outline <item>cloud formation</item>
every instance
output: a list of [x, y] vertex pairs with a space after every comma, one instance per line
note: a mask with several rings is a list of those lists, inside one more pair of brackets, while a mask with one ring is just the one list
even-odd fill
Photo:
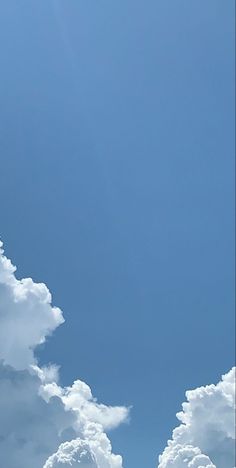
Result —
[[52, 398], [47, 402], [40, 396], [39, 391], [42, 384], [38, 376], [28, 370], [17, 370], [9, 366], [0, 364], [0, 413], [1, 417], [0, 434], [0, 466], [5, 468], [30, 468], [34, 467], [38, 468], [43, 466], [49, 455], [53, 453], [63, 441], [76, 437], [76, 432], [73, 427], [76, 423], [76, 416], [70, 411], [66, 412], [63, 403], [60, 398], [56, 397]]
[[93, 468], [122, 468], [122, 457], [111, 454], [111, 445], [106, 435], [101, 432], [99, 438], [97, 430], [94, 431], [94, 439], [90, 437], [86, 440], [77, 439], [61, 444], [57, 452], [49, 458], [43, 468], [64, 468], [68, 467]]
[[22, 279], [21, 281], [16, 279], [15, 274], [16, 269], [7, 258], [3, 254], [2, 243], [0, 240], [0, 305], [1, 309], [0, 320], [0, 357], [4, 363], [12, 366], [16, 369], [21, 370], [25, 369], [36, 362], [34, 351], [35, 347], [44, 342], [46, 337], [52, 333], [64, 320], [60, 308], [52, 307], [51, 300], [51, 295], [45, 284], [35, 284], [31, 278]]
[[58, 367], [39, 368], [34, 351], [64, 320], [60, 309], [52, 306], [50, 293], [44, 284], [37, 284], [31, 279], [18, 280], [15, 275], [15, 268], [5, 256], [0, 242], [0, 413], [1, 417], [0, 434], [0, 466], [7, 468], [43, 468], [74, 466], [81, 468], [122, 468], [122, 456], [112, 454], [111, 445], [105, 431], [116, 427], [128, 418], [129, 409], [125, 407], [110, 407], [97, 402], [87, 384], [78, 380], [70, 387], [63, 388], [59, 384]]
[[[38, 365], [35, 350], [64, 320], [61, 310], [52, 306], [51, 294], [44, 284], [37, 284], [31, 279], [18, 280], [15, 275], [16, 269], [5, 256], [0, 241], [0, 415], [1, 419], [0, 432], [0, 466], [6, 468], [122, 468], [122, 459], [120, 455], [114, 455], [106, 431], [113, 429], [128, 419], [130, 409], [123, 406], [110, 407], [100, 403], [93, 397], [90, 387], [78, 379], [71, 386], [61, 387], [58, 368], [55, 364], [41, 369]], [[231, 369], [217, 385], [210, 385], [186, 392], [186, 401], [181, 412], [177, 414], [180, 424], [173, 432], [172, 438], [159, 459], [159, 468], [231, 468], [235, 467], [234, 452], [235, 433], [234, 422], [235, 390], [235, 369]]]
[[222, 377], [222, 380], [216, 385], [212, 384], [186, 392], [187, 402], [183, 403], [181, 412], [176, 415], [181, 423], [173, 432], [172, 440], [168, 441], [168, 445], [159, 459], [158, 468], [234, 468], [235, 464], [235, 367]]
[[66, 466], [75, 467], [80, 463], [81, 468], [97, 468], [97, 463], [93, 453], [92, 453], [90, 445], [86, 442], [78, 439], [67, 442], [61, 445], [56, 453], [49, 458], [45, 465], [45, 468], [56, 468], [62, 467], [66, 468]]

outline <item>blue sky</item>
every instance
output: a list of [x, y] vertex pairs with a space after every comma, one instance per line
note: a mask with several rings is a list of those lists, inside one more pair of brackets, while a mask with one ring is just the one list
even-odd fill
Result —
[[0, 180], [1, 212], [0, 229], [6, 252], [18, 266], [18, 276], [32, 276], [34, 280], [46, 282], [53, 294], [53, 302], [63, 309], [66, 322], [40, 351], [40, 361], [60, 363], [62, 383], [66, 385], [78, 377], [90, 384], [96, 397], [109, 403], [132, 405], [131, 422], [111, 434], [114, 450], [123, 454], [125, 468], [154, 466], [157, 456], [163, 449], [176, 423], [174, 414], [179, 410], [186, 389], [215, 381], [233, 365], [234, 270], [234, 2], [215, 0], [144, 1], [138, 0], [79, 0], [35, 2], [31, 0], [0, 0], [0, 55], [1, 59], [0, 96]]

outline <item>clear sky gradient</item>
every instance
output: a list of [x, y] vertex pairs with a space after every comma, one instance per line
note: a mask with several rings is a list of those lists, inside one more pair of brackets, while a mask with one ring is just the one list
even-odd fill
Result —
[[111, 433], [114, 451], [124, 455], [124, 468], [146, 468], [155, 466], [157, 456], [163, 449], [176, 423], [175, 414], [179, 409], [186, 389], [216, 381], [233, 365], [234, 273], [234, 0], [229, 0], [0, 0], [0, 232], [7, 254], [18, 267], [18, 276], [32, 276], [34, 280], [46, 282], [53, 294], [54, 304], [62, 307], [66, 321], [40, 352], [40, 361], [61, 363], [62, 384], [70, 384], [76, 377], [85, 380], [103, 403], [132, 405], [131, 423]]

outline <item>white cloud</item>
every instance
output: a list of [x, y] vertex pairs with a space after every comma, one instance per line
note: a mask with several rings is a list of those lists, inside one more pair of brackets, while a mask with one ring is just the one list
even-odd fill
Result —
[[177, 416], [181, 423], [173, 432], [172, 440], [168, 441], [168, 445], [159, 459], [159, 468], [200, 468], [204, 467], [211, 468], [233, 468], [235, 463], [235, 421], [234, 417], [235, 411], [235, 368], [223, 376], [221, 381], [216, 385], [209, 385], [186, 392], [187, 402], [183, 403], [183, 409]]
[[64, 321], [61, 310], [52, 306], [50, 293], [44, 284], [35, 284], [32, 279], [18, 280], [15, 276], [15, 268], [3, 254], [2, 245], [0, 243], [0, 415], [1, 419], [0, 432], [0, 466], [6, 468], [45, 468], [69, 465], [90, 468], [122, 468], [122, 457], [112, 454], [110, 441], [104, 431], [115, 427], [127, 420], [129, 410], [124, 407], [109, 407], [98, 403], [92, 394], [88, 385], [78, 380], [70, 387], [59, 387], [59, 371], [57, 366], [39, 368], [34, 353], [36, 347]]
[[77, 439], [60, 445], [58, 451], [49, 458], [43, 468], [66, 468], [66, 466], [70, 467], [87, 468], [122, 468], [122, 458], [118, 455], [112, 454], [110, 442], [105, 434], [96, 427], [91, 427], [90, 431], [89, 438], [85, 440]]
[[19, 371], [9, 366], [0, 364], [0, 417], [1, 421], [0, 430], [0, 466], [6, 468], [41, 468], [50, 454], [57, 450], [60, 443], [76, 436], [76, 431], [72, 428], [76, 421], [76, 416], [71, 411], [65, 411], [63, 403], [58, 397], [54, 397], [47, 404], [39, 394], [39, 390], [41, 382], [38, 376], [28, 370]]
[[[44, 284], [35, 284], [32, 279], [18, 280], [15, 276], [15, 268], [5, 257], [0, 243], [0, 441], [0, 466], [6, 468], [64, 468], [68, 467], [91, 468], [122, 468], [122, 457], [113, 454], [110, 442], [105, 432], [116, 427], [128, 419], [129, 409], [122, 406], [111, 407], [97, 402], [87, 384], [77, 379], [70, 387], [59, 386], [59, 368], [55, 365], [39, 368], [34, 350], [64, 321], [61, 310], [52, 306], [50, 293]], [[186, 393], [187, 400], [183, 405], [183, 411], [177, 414], [180, 424], [173, 432], [172, 439], [159, 458], [159, 468], [234, 468], [234, 389], [234, 368], [216, 385], [208, 385]]]
[[2, 244], [0, 240], [0, 357], [6, 365], [8, 364], [19, 370], [25, 369], [31, 364], [35, 364], [34, 348], [38, 345], [44, 342], [46, 337], [52, 333], [64, 320], [60, 309], [51, 306], [51, 295], [45, 284], [35, 284], [31, 278], [17, 280], [14, 273], [16, 269], [7, 258], [3, 255]]
[[86, 442], [78, 439], [67, 442], [61, 445], [56, 453], [50, 457], [46, 463], [44, 468], [66, 468], [66, 466], [73, 467], [79, 466], [81, 468], [97, 468], [97, 463], [94, 455], [91, 450], [90, 445]]
[[101, 425], [104, 430], [108, 430], [113, 429], [121, 424], [123, 421], [128, 419], [129, 412], [128, 408], [117, 406], [115, 407], [99, 404], [92, 394], [90, 387], [85, 383], [79, 380], [76, 380], [71, 387], [60, 388], [54, 381], [47, 383], [41, 387], [41, 393], [45, 400], [49, 400], [51, 396], [60, 396], [67, 410], [72, 410], [79, 416], [82, 410], [83, 415], [88, 421], [92, 421]]

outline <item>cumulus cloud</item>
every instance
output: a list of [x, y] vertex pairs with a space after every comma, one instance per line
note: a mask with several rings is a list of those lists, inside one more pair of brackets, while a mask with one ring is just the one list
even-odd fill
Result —
[[123, 407], [111, 407], [98, 403], [87, 384], [78, 380], [70, 387], [63, 388], [59, 384], [59, 371], [57, 365], [39, 368], [34, 350], [64, 321], [61, 310], [52, 306], [51, 294], [44, 284], [36, 284], [30, 278], [18, 280], [15, 275], [16, 269], [5, 256], [0, 242], [0, 413], [1, 417], [0, 434], [0, 466], [6, 468], [43, 468], [74, 466], [82, 468], [122, 468], [122, 457], [113, 454], [110, 442], [104, 431], [115, 427], [128, 419], [129, 408]]
[[[53, 306], [50, 292], [44, 284], [35, 284], [32, 279], [17, 279], [15, 275], [16, 269], [4, 255], [0, 242], [0, 415], [1, 419], [0, 432], [0, 466], [6, 468], [91, 468], [122, 468], [122, 457], [114, 454], [106, 432], [128, 420], [129, 408], [118, 406], [112, 407], [99, 403], [93, 395], [89, 386], [78, 379], [71, 386], [65, 387], [60, 386], [59, 368], [55, 365], [40, 368], [34, 351], [64, 320], [61, 310]], [[180, 424], [173, 432], [172, 438], [159, 459], [159, 468], [234, 468], [234, 437], [235, 368], [221, 378], [223, 379], [216, 385], [210, 385], [186, 392], [186, 401], [181, 412], [177, 414]]]
[[8, 364], [21, 371], [37, 361], [34, 355], [34, 350], [36, 346], [44, 342], [46, 337], [52, 333], [64, 320], [60, 309], [52, 306], [51, 301], [51, 295], [45, 284], [35, 284], [31, 278], [17, 280], [14, 273], [16, 269], [7, 258], [3, 254], [2, 243], [0, 240], [0, 305], [1, 309], [0, 318], [0, 357], [4, 363]]
[[60, 398], [54, 397], [47, 403], [39, 394], [39, 390], [42, 383], [38, 376], [28, 370], [19, 371], [9, 366], [0, 364], [0, 415], [1, 419], [0, 432], [0, 466], [6, 468], [38, 468], [43, 466], [49, 455], [53, 453], [63, 441], [76, 437], [76, 432], [73, 427], [76, 423], [76, 416], [71, 411], [65, 411], [64, 405]]
[[95, 422], [101, 425], [106, 430], [112, 429], [116, 427], [128, 417], [128, 411], [126, 407], [114, 407], [98, 404], [96, 399], [93, 396], [90, 387], [85, 383], [79, 380], [76, 380], [71, 387], [60, 388], [55, 382], [44, 385], [41, 390], [43, 397], [47, 400], [52, 396], [60, 396], [60, 397], [64, 404], [66, 409], [71, 410], [78, 414], [82, 411], [84, 416], [87, 420]]
[[80, 466], [82, 468], [97, 468], [97, 465], [95, 457], [91, 450], [90, 445], [86, 442], [78, 439], [67, 442], [61, 445], [56, 453], [49, 458], [45, 464], [45, 468], [66, 468], [66, 465], [72, 467]]
[[172, 440], [168, 441], [168, 445], [159, 459], [159, 468], [233, 468], [235, 464], [235, 367], [225, 374], [217, 385], [212, 384], [186, 392], [186, 396], [187, 402], [183, 403], [181, 412], [176, 415], [181, 423], [173, 432]]
[[97, 431], [97, 428], [91, 428], [90, 429], [94, 434], [94, 438], [90, 436], [87, 440], [77, 439], [61, 444], [57, 452], [49, 458], [43, 468], [64, 468], [68, 467], [91, 468], [122, 468], [122, 457], [112, 454], [111, 449], [111, 445], [107, 437], [104, 433]]

